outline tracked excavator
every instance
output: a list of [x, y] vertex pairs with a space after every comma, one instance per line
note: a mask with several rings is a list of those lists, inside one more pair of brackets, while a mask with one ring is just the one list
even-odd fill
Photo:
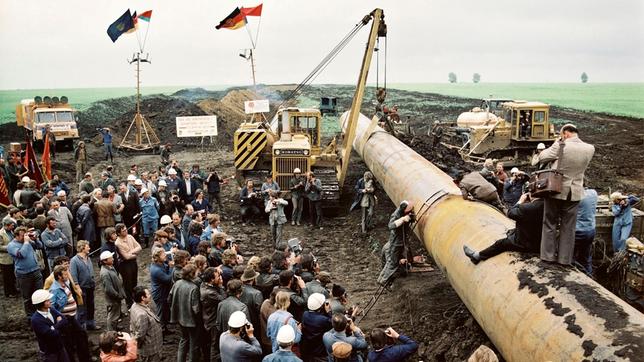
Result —
[[313, 171], [323, 184], [322, 199], [325, 208], [338, 209], [342, 186], [346, 177], [355, 127], [351, 127], [341, 140], [334, 138], [326, 145], [322, 144], [322, 115], [319, 109], [312, 109], [286, 106], [293, 100], [317, 77], [360, 30], [371, 23], [370, 31], [351, 108], [353, 123], [357, 120], [365, 89], [367, 77], [373, 54], [380, 39], [386, 37], [386, 25], [384, 21], [384, 12], [380, 9], [375, 9], [364, 17], [331, 51], [299, 85], [291, 91], [278, 107], [270, 122], [264, 118], [256, 118], [241, 124], [234, 134], [233, 149], [235, 158], [236, 178], [240, 183], [252, 179], [255, 185], [261, 185], [267, 175], [271, 175], [279, 185], [284, 197], [290, 198], [288, 183], [296, 167], [302, 172]]

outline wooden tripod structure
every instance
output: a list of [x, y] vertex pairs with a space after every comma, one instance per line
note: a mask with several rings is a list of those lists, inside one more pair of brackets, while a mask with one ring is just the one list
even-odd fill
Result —
[[121, 142], [119, 148], [126, 148], [137, 151], [143, 151], [151, 149], [160, 144], [160, 141], [154, 130], [144, 116], [140, 113], [140, 102], [141, 98], [140, 93], [140, 62], [149, 63], [151, 62], [147, 58], [141, 58], [141, 53], [139, 52], [128, 62], [131, 64], [136, 62], [136, 78], [137, 82], [136, 113]]

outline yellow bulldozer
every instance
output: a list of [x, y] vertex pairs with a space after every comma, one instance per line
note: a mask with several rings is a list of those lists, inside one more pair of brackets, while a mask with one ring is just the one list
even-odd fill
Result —
[[373, 52], [377, 51], [376, 43], [379, 38], [387, 36], [383, 10], [376, 9], [363, 18], [332, 52], [327, 56], [303, 82], [299, 84], [281, 104], [269, 122], [263, 117], [254, 117], [251, 121], [242, 123], [234, 133], [233, 148], [235, 159], [236, 179], [241, 183], [247, 180], [253, 180], [256, 186], [261, 184], [266, 176], [271, 175], [279, 185], [284, 197], [290, 197], [288, 183], [296, 167], [303, 173], [313, 171], [322, 183], [322, 201], [325, 208], [336, 208], [339, 204], [342, 185], [346, 176], [355, 131], [355, 127], [348, 127], [349, 130], [339, 143], [335, 137], [326, 145], [322, 145], [322, 114], [320, 109], [303, 108], [284, 106], [294, 99], [328, 64], [356, 33], [359, 28], [371, 23], [371, 28], [351, 109], [352, 116], [349, 124], [356, 124], [365, 89], [367, 76]]
[[549, 119], [549, 105], [541, 102], [504, 99], [483, 99], [480, 107], [475, 107], [471, 111], [460, 114], [456, 122], [436, 122], [430, 131], [436, 141], [449, 148], [457, 150], [465, 161], [479, 163], [489, 158], [504, 162], [505, 166], [519, 166], [529, 164], [538, 144], [542, 143], [547, 147], [555, 141], [556, 137], [555, 130]]

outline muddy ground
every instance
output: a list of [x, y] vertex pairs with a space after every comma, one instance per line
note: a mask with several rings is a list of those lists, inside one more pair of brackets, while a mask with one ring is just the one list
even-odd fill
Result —
[[[393, 291], [384, 295], [360, 325], [366, 331], [377, 326], [391, 326], [419, 341], [420, 350], [413, 360], [438, 361], [464, 361], [481, 343], [494, 347], [439, 270], [411, 275], [394, 283]], [[300, 237], [319, 259], [323, 270], [331, 271], [334, 281], [346, 287], [352, 303], [363, 307], [378, 288], [375, 280], [380, 269], [378, 251], [387, 239], [386, 222], [394, 207], [385, 195], [379, 190], [376, 214], [376, 228], [367, 235], [359, 233], [359, 212], [324, 219], [324, 230], [312, 230], [304, 225], [299, 227], [285, 225], [284, 238]], [[554, 108], [551, 115], [560, 122], [572, 121], [578, 125], [583, 139], [596, 145], [597, 151], [590, 170], [590, 184], [605, 192], [610, 188], [641, 194], [644, 189], [644, 154], [641, 149], [644, 138], [642, 120]], [[227, 100], [224, 92], [211, 92], [187, 89], [172, 97], [145, 97], [143, 108], [153, 125], [159, 129], [162, 141], [177, 141], [167, 129], [173, 129], [174, 116], [222, 112], [222, 133], [228, 136], [235, 127], [240, 110], [239, 101], [249, 96], [245, 91], [230, 94]], [[429, 139], [421, 135], [434, 120], [453, 119], [461, 112], [477, 105], [477, 101], [414, 92], [390, 91], [391, 103], [398, 104], [403, 115], [409, 115], [419, 136], [409, 142], [412, 147], [445, 170], [470, 167], [449, 154], [430, 147]], [[36, 342], [25, 320], [19, 300], [0, 297], [0, 340], [4, 341], [0, 354], [0, 361], [33, 361], [36, 355]], [[241, 242], [244, 256], [267, 255], [272, 252], [266, 224], [244, 226], [239, 222], [236, 198], [238, 187], [231, 183], [223, 189], [224, 198], [223, 228]], [[121, 131], [132, 115], [132, 98], [101, 101], [81, 115], [81, 131], [85, 138], [95, 141], [93, 128], [99, 125], [109, 125]], [[226, 176], [234, 174], [230, 144], [224, 140], [202, 147], [188, 145], [186, 140], [175, 155], [182, 164], [198, 163], [204, 168], [214, 167]], [[139, 164], [141, 169], [151, 170], [159, 166], [159, 155], [121, 155], [116, 158], [116, 177], [124, 178], [131, 164]], [[340, 108], [348, 108], [352, 89], [348, 87], [321, 87], [309, 89], [304, 96], [314, 100], [322, 94], [340, 96]], [[74, 179], [71, 152], [61, 152], [53, 167], [67, 180]], [[100, 144], [91, 141], [88, 148], [95, 175], [106, 165], [101, 159]], [[0, 129], [0, 144], [22, 139], [22, 134], [12, 125], [2, 125]], [[149, 248], [139, 258], [139, 279], [141, 284], [148, 284]], [[163, 348], [167, 362], [174, 359], [179, 336], [175, 333], [167, 338]], [[347, 184], [352, 186], [365, 170], [365, 165], [355, 156]], [[104, 326], [105, 308], [100, 285], [97, 290], [97, 321]], [[280, 100], [286, 92], [283, 88], [261, 88], [261, 92], [273, 100]], [[98, 333], [90, 332], [90, 341], [96, 354]], [[371, 113], [371, 100], [368, 96], [363, 105], [363, 113]], [[349, 191], [342, 199], [346, 210], [353, 196]], [[414, 240], [416, 254], [427, 254], [418, 242]]]

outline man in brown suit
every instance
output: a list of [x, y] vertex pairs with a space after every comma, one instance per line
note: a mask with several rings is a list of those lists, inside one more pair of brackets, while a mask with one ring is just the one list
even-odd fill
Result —
[[117, 211], [114, 203], [109, 200], [109, 196], [107, 191], [102, 191], [101, 198], [95, 205], [95, 212], [97, 216], [97, 227], [99, 228], [101, 237], [101, 245], [104, 245], [106, 241], [105, 239], [104, 230], [108, 227], [115, 227], [115, 221], [114, 216]]
[[[579, 201], [584, 197], [584, 174], [595, 151], [594, 146], [583, 142], [578, 136], [577, 127], [571, 124], [566, 124], [561, 128], [559, 140], [538, 155], [538, 162], [543, 163], [554, 162], [553, 169], [559, 164], [559, 171], [563, 173], [563, 180], [561, 193], [545, 198], [544, 214], [540, 254], [541, 260], [567, 265], [572, 264], [575, 235], [576, 216]], [[563, 147], [562, 159], [558, 159], [559, 147]], [[560, 221], [559, 241], [557, 239], [557, 225]]]

